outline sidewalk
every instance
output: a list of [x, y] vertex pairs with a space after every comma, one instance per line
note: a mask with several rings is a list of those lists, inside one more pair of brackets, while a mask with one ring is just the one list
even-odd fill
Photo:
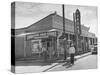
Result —
[[53, 66], [55, 66], [59, 63], [52, 63], [51, 65], [41, 66], [16, 66], [16, 70], [15, 68], [16, 71], [14, 72], [19, 73], [31, 73], [36, 72], [34, 73], [41, 72], [42, 72], [47, 69]]
[[84, 54], [76, 56], [74, 57], [77, 59], [79, 59], [83, 57], [87, 56], [91, 54], [91, 52], [89, 52]]
[[[81, 55], [75, 56], [76, 61], [77, 60], [86, 56], [90, 55], [92, 53], [90, 52], [86, 53]], [[66, 63], [67, 62], [63, 60], [61, 60], [65, 62], [56, 64], [56, 66], [58, 65], [65, 65]], [[55, 67], [55, 66], [51, 66], [51, 67], [43, 71], [44, 72], [48, 71], [54, 67]], [[66, 58], [68, 59], [69, 62], [70, 57]]]
[[[30, 62], [30, 61], [28, 61], [24, 63], [25, 65], [22, 66], [20, 65], [20, 66], [16, 66], [16, 69], [15, 70], [16, 70], [16, 73], [27, 73], [30, 72], [31, 73], [31, 72], [45, 72], [51, 69], [56, 66], [61, 64], [64, 64], [66, 62], [62, 60], [60, 61], [58, 60], [56, 61], [56, 63], [53, 62], [49, 64], [47, 63], [47, 64], [45, 62], [44, 63], [42, 62], [42, 64], [44, 64], [44, 65], [41, 65], [41, 63], [39, 61], [40, 65], [36, 65], [37, 63], [35, 65], [33, 65], [34, 63], [32, 63], [32, 61]], [[78, 56], [75, 56], [76, 59], [80, 59], [80, 58], [90, 55], [91, 53], [89, 52], [89, 53], [85, 53], [86, 54], [78, 55]], [[19, 64], [22, 62], [23, 63], [23, 61], [21, 61]], [[69, 57], [68, 58], [69, 59]], [[68, 61], [68, 60], [67, 60]], [[34, 61], [33, 62], [34, 62]], [[61, 61], [62, 61], [62, 62]], [[26, 65], [27, 64], [27, 65]]]

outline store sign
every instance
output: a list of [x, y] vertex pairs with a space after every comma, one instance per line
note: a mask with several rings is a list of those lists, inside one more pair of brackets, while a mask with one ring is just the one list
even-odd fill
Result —
[[47, 33], [47, 35], [52, 36], [56, 36], [56, 32], [51, 32]]
[[34, 37], [34, 35], [28, 35], [27, 38], [27, 40], [33, 39]]
[[56, 36], [56, 32], [43, 32], [41, 33], [33, 34], [25, 36], [27, 37], [27, 40], [36, 39], [43, 38], [47, 38], [49, 36]]
[[81, 32], [81, 28], [80, 17], [80, 11], [78, 9], [75, 14], [76, 24], [75, 22], [76, 26], [76, 30], [77, 34], [79, 34], [80, 36]]

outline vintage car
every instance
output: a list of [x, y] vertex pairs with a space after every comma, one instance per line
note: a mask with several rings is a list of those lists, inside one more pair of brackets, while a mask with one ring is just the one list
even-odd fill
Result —
[[91, 50], [92, 54], [97, 54], [97, 44], [94, 44], [93, 48]]

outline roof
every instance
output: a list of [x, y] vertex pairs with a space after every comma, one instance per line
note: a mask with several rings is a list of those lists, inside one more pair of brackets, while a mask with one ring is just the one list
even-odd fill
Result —
[[[16, 36], [18, 34], [24, 33], [28, 33], [40, 31], [45, 31], [53, 29], [58, 29], [62, 30], [63, 28], [62, 20], [62, 16], [59, 15], [55, 13], [51, 13], [53, 14], [50, 14], [42, 19], [33, 24], [29, 26], [24, 28], [16, 29], [15, 32]], [[73, 33], [74, 31], [74, 24], [72, 20], [65, 18], [65, 28], [66, 32], [70, 32]], [[81, 25], [81, 28], [83, 32], [87, 33], [89, 31], [89, 27], [88, 27]]]

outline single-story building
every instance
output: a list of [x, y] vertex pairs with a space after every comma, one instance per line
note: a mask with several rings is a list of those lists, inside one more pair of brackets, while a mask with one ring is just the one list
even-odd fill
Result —
[[[27, 27], [22, 28], [18, 29], [15, 29], [15, 57], [16, 59], [21, 58], [33, 57], [37, 56], [34, 54], [38, 54], [40, 57], [42, 52], [43, 52], [42, 48], [45, 47], [49, 54], [49, 58], [53, 58], [51, 57], [55, 54], [63, 54], [64, 52], [62, 48], [61, 50], [62, 46], [59, 50], [58, 47], [59, 45], [59, 48], [62, 44], [61, 43], [61, 39], [60, 41], [61, 37], [60, 36], [62, 35], [63, 29], [63, 24], [62, 20], [63, 22], [62, 16], [60, 16], [56, 13], [53, 13], [47, 16], [35, 23]], [[81, 25], [81, 29], [82, 31], [80, 39], [81, 39], [81, 47], [80, 51], [84, 52], [88, 52], [89, 50], [87, 49], [89, 44], [92, 44], [96, 42], [96, 37], [94, 33], [90, 33], [89, 30], [90, 28], [83, 25]], [[65, 21], [65, 26], [66, 40], [72, 40], [73, 42], [75, 41], [74, 30], [74, 25], [73, 21], [66, 18]], [[12, 36], [13, 38], [13, 33]], [[14, 30], [13, 28], [12, 30]]]

